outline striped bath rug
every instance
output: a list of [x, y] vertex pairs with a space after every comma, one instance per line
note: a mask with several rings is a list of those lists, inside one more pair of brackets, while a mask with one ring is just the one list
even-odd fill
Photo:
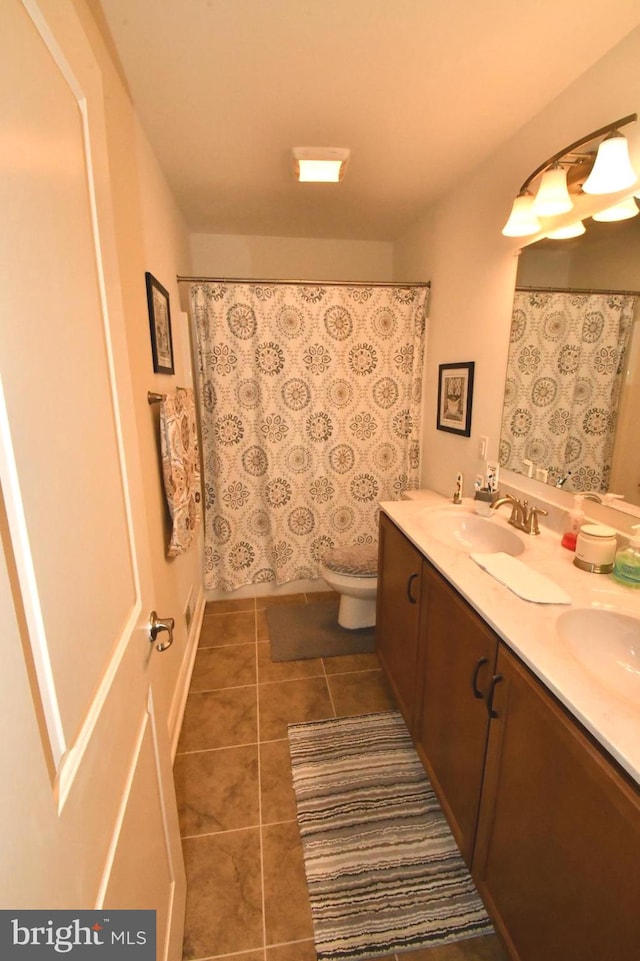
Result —
[[319, 961], [349, 961], [438, 945], [490, 933], [493, 929], [417, 755], [401, 715], [395, 711], [290, 725], [288, 730], [293, 779], [313, 921], [316, 951]]

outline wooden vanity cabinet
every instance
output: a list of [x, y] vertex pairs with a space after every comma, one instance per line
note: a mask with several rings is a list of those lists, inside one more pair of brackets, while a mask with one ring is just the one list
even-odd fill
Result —
[[379, 529], [379, 566], [376, 619], [376, 650], [401, 712], [409, 730], [413, 731], [416, 700], [417, 659], [420, 612], [420, 600], [423, 560], [423, 556], [385, 515], [381, 513]]
[[385, 516], [381, 517], [377, 644], [380, 658], [455, 837], [512, 961], [640, 961], [640, 790], [549, 691], [508, 648], [473, 609]]
[[487, 625], [435, 570], [425, 560], [423, 596], [423, 626], [419, 658], [419, 673], [421, 680], [421, 702], [415, 732], [416, 747], [445, 813], [466, 863], [471, 866], [481, 792], [486, 746], [490, 719], [486, 704], [497, 657], [497, 638]]
[[640, 957], [640, 792], [517, 658], [501, 643], [496, 670], [501, 680], [495, 690], [486, 765], [473, 866], [473, 878], [514, 960], [521, 961], [637, 961]]

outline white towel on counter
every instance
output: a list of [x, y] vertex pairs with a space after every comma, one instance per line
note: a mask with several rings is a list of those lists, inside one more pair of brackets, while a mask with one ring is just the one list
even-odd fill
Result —
[[201, 518], [201, 499], [200, 466], [195, 415], [194, 395], [191, 388], [177, 388], [174, 394], [166, 394], [160, 406], [160, 428], [162, 461], [165, 492], [172, 520], [172, 530], [167, 556], [172, 557], [186, 552], [194, 541]]
[[504, 552], [494, 553], [470, 553], [471, 559], [498, 581], [524, 600], [542, 604], [571, 604], [572, 600], [568, 594], [548, 577], [533, 570], [520, 560]]

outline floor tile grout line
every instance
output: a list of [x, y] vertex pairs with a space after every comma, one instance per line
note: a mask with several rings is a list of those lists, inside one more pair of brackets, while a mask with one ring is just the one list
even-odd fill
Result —
[[260, 831], [260, 823], [248, 825], [243, 825], [239, 827], [230, 827], [216, 831], [209, 831], [198, 834], [193, 834], [181, 835], [181, 840], [196, 840], [204, 838], [220, 837], [221, 838], [233, 834], [239, 834], [246, 831]]
[[[237, 744], [221, 745], [205, 748], [192, 749], [187, 751], [176, 751], [176, 757], [194, 754], [206, 753], [212, 751], [218, 751], [233, 750], [237, 748], [258, 747], [258, 741], [250, 741]], [[288, 736], [276, 737], [264, 739], [259, 743], [266, 744], [271, 744], [283, 741], [288, 741]]]
[[327, 675], [323, 667], [322, 673], [312, 675], [293, 678], [287, 678], [280, 680], [258, 682], [258, 686], [266, 686], [278, 684], [286, 684], [297, 683], [309, 680], [325, 679]]
[[335, 704], [328, 677], [324, 663], [322, 659], [322, 663], [324, 678], [334, 718], [338, 716], [337, 715]]
[[224, 640], [219, 643], [198, 643], [198, 651], [214, 649], [224, 649], [239, 646], [245, 643], [251, 643], [251, 641], [240, 637], [239, 639], [229, 640]]
[[260, 948], [250, 948], [239, 952], [235, 952], [213, 955], [209, 954], [198, 958], [190, 959], [188, 961], [225, 961], [225, 959], [231, 959], [231, 961], [236, 961], [244, 955], [250, 955], [258, 951], [264, 950]]
[[272, 948], [279, 948], [307, 944], [314, 944], [313, 938], [312, 937], [308, 938], [304, 938], [288, 941], [282, 941], [271, 944], [267, 947]]
[[259, 820], [256, 824], [243, 825], [240, 827], [231, 827], [216, 831], [210, 831], [197, 834], [189, 834], [181, 835], [181, 840], [190, 840], [209, 837], [219, 837], [230, 834], [237, 834], [246, 831], [253, 831], [257, 830], [261, 831], [263, 827], [269, 828], [289, 824], [297, 824], [297, 818], [292, 818], [275, 821], [269, 821], [262, 823]]
[[176, 758], [179, 756], [185, 756], [215, 751], [232, 750], [238, 748], [257, 747], [258, 743], [257, 741], [250, 741], [237, 744], [227, 744], [195, 749], [178, 751], [176, 753]]
[[240, 684], [227, 687], [209, 688], [202, 690], [189, 690], [189, 696], [194, 695], [228, 692], [256, 687], [257, 682], [253, 682], [248, 684]]

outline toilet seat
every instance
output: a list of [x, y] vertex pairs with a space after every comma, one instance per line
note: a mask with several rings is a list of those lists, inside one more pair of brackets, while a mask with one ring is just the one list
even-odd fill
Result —
[[333, 548], [322, 557], [323, 566], [337, 574], [360, 578], [376, 578], [378, 571], [378, 550], [376, 544], [361, 544], [348, 547]]
[[349, 547], [336, 549], [327, 552], [320, 563], [320, 572], [329, 587], [340, 594], [338, 622], [342, 627], [349, 629], [365, 628], [374, 626], [376, 621], [377, 566], [377, 546], [370, 544], [360, 544]]

